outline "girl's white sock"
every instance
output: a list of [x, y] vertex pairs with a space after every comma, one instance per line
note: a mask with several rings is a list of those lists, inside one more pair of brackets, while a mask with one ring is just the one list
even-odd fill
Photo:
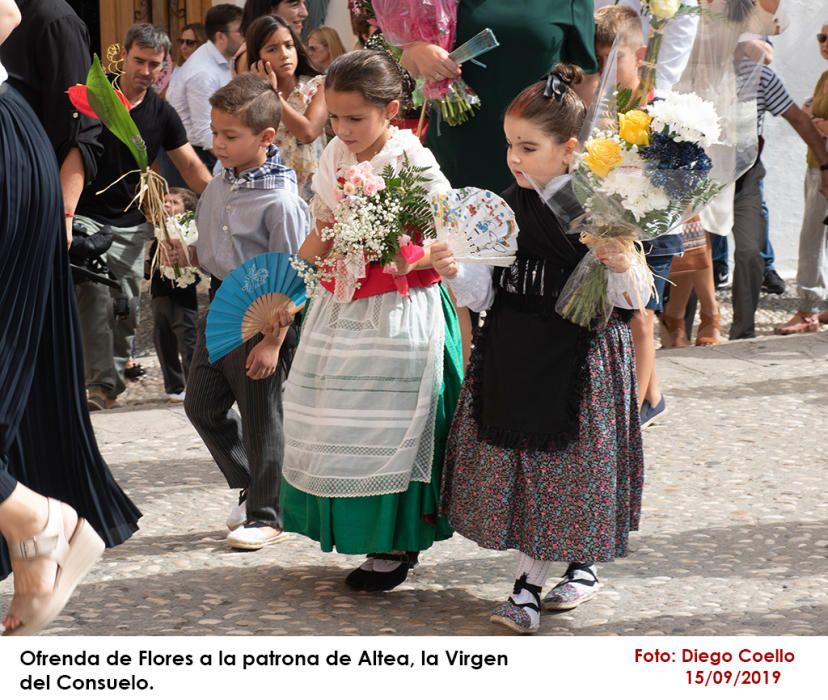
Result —
[[[549, 577], [555, 562], [535, 560], [523, 553], [519, 553], [515, 580], [519, 580], [525, 576], [525, 583], [542, 588]], [[522, 588], [519, 592], [512, 594], [511, 598], [518, 605], [528, 603], [539, 607], [538, 600], [532, 592]], [[530, 617], [532, 626], [536, 626], [539, 622], [540, 610], [536, 610], [530, 607], [523, 607], [523, 609]]]

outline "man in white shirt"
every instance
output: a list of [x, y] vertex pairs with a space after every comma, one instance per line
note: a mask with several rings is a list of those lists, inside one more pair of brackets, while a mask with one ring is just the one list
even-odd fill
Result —
[[243, 37], [240, 31], [242, 9], [232, 4], [220, 4], [209, 8], [205, 20], [205, 30], [209, 40], [198, 48], [179, 70], [182, 74], [175, 86], [170, 88], [167, 95], [168, 101], [178, 113], [186, 129], [188, 140], [210, 171], [215, 166], [216, 158], [212, 151], [212, 135], [210, 123], [210, 109], [209, 99], [213, 93], [230, 81], [231, 77], [230, 61], [243, 42]]

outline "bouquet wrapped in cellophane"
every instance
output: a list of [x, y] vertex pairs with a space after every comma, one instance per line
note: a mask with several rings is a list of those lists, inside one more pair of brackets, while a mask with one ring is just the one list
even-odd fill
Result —
[[[307, 285], [309, 298], [319, 282], [333, 282], [335, 299], [344, 302], [350, 301], [367, 273], [367, 266], [372, 263], [390, 267], [398, 255], [411, 265], [424, 255], [415, 238], [433, 238], [433, 220], [431, 202], [425, 185], [430, 179], [424, 175], [428, 168], [411, 164], [405, 156], [398, 172], [389, 164], [377, 175], [368, 161], [343, 168], [337, 175], [336, 206], [333, 212], [335, 223], [319, 232], [322, 239], [333, 241], [327, 258], [318, 260], [312, 267], [297, 257], [293, 264]], [[409, 293], [405, 275], [393, 275], [397, 288], [404, 297]]]
[[[589, 250], [562, 290], [556, 309], [565, 318], [586, 328], [605, 324], [613, 309], [607, 295], [608, 271], [597, 259], [596, 250], [601, 248], [626, 255], [634, 262], [628, 274], [640, 276], [644, 260], [642, 243], [679, 230], [682, 224], [700, 212], [725, 186], [735, 181], [752, 164], [756, 154], [756, 63], [744, 64], [738, 47], [728, 43], [734, 30], [725, 16], [702, 14], [693, 55], [679, 83], [664, 97], [645, 104], [630, 91], [616, 89], [616, 47], [610, 53], [601, 83], [579, 139], [581, 145], [569, 177], [550, 183], [534, 183], [539, 193], [569, 231], [578, 233]], [[631, 305], [643, 310], [648, 300], [638, 293]], [[721, 62], [723, 46], [731, 67], [728, 71], [734, 79], [726, 79], [728, 61]], [[630, 290], [639, 287], [630, 279]], [[739, 70], [744, 79], [734, 78]]]
[[[372, 6], [383, 35], [391, 44], [402, 49], [417, 42], [425, 42], [435, 44], [451, 52], [456, 38], [457, 0], [372, 0]], [[426, 77], [421, 89], [424, 97], [439, 105], [442, 118], [451, 126], [463, 123], [481, 106], [479, 97], [462, 78], [450, 80], [430, 80]], [[497, 42], [491, 30], [485, 30], [449, 55], [458, 64], [471, 59], [497, 46]]]

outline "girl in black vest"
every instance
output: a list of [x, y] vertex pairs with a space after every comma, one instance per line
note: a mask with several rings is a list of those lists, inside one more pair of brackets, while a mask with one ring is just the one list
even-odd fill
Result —
[[[443, 509], [455, 531], [489, 549], [520, 551], [513, 595], [494, 610], [491, 619], [523, 634], [537, 631], [541, 609], [571, 609], [594, 596], [599, 587], [595, 563], [626, 555], [629, 531], [638, 528], [643, 478], [643, 458], [635, 383], [634, 354], [628, 322], [629, 312], [617, 311], [599, 330], [587, 330], [565, 320], [554, 311], [559, 292], [587, 250], [574, 235], [568, 234], [532, 186], [566, 174], [572, 162], [586, 110], [571, 86], [581, 80], [580, 69], [559, 64], [546, 80], [528, 87], [508, 106], [504, 126], [508, 147], [507, 163], [517, 182], [502, 194], [515, 212], [519, 229], [517, 261], [508, 269], [458, 265], [446, 243], [432, 245], [432, 262], [455, 292], [459, 304], [479, 311], [489, 307], [485, 325], [478, 335], [449, 438], [444, 473]], [[623, 255], [597, 249], [598, 258], [609, 268], [610, 297], [616, 305], [631, 306], [623, 294], [631, 262]], [[556, 562], [570, 563], [562, 579], [541, 602], [541, 590]]]

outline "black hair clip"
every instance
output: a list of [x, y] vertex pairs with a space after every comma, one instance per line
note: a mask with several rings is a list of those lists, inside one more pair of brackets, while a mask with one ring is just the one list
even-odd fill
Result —
[[552, 71], [547, 77], [546, 84], [543, 94], [544, 98], [550, 99], [554, 96], [557, 101], [562, 102], [570, 83], [570, 81], [556, 71]]

